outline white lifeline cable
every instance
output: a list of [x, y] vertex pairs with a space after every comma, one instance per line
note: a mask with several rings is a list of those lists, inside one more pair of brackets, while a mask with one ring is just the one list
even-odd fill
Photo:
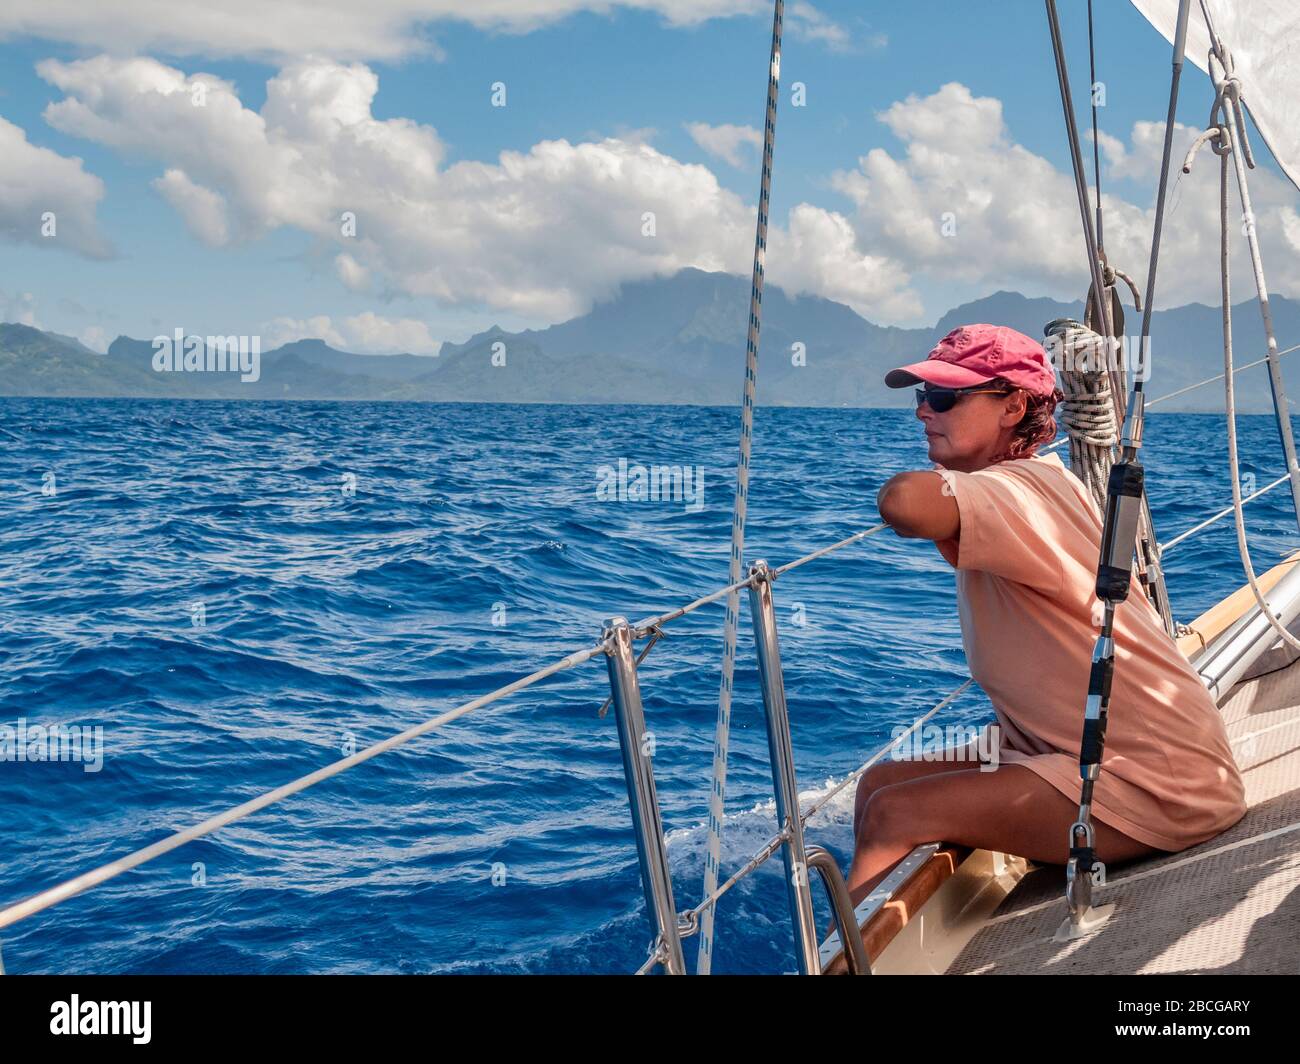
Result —
[[[761, 181], [751, 285], [741, 429], [732, 528], [728, 584], [735, 585], [741, 581], [752, 430], [770, 190], [780, 62], [783, 10], [783, 0], [775, 0], [768, 87]], [[711, 898], [718, 882], [729, 736], [731, 700], [736, 646], [739, 589], [727, 594], [721, 672], [713, 754], [713, 773], [709, 804], [707, 848], [704, 865], [703, 896]], [[696, 973], [704, 976], [711, 972], [714, 907], [711, 903], [701, 915]]]
[[[1268, 292], [1254, 226], [1254, 218], [1242, 155], [1245, 148], [1244, 120], [1237, 117], [1235, 94], [1239, 91], [1237, 81], [1231, 72], [1231, 59], [1222, 64], [1222, 78], [1214, 76], [1216, 56], [1212, 50], [1209, 63], [1218, 101], [1222, 100], [1222, 122], [1217, 129], [1221, 143], [1215, 153], [1221, 155], [1220, 195], [1221, 261], [1225, 366], [1225, 403], [1227, 419], [1227, 439], [1235, 524], [1239, 551], [1246, 577], [1261, 612], [1284, 642], [1300, 651], [1300, 641], [1293, 636], [1270, 609], [1258, 584], [1249, 553], [1245, 529], [1237, 450], [1231, 318], [1228, 187], [1228, 158], [1233, 158], [1253, 269], [1269, 352], [1276, 358], [1277, 345], [1268, 308]], [[1217, 39], [1210, 26], [1211, 41]]]

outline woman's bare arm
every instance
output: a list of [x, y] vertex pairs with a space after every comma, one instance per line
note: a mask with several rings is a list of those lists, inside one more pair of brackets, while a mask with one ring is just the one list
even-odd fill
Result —
[[900, 536], [929, 539], [937, 541], [958, 538], [960, 531], [960, 515], [958, 506], [945, 479], [936, 471], [911, 471], [898, 474], [886, 481], [878, 493], [877, 502], [880, 515]]

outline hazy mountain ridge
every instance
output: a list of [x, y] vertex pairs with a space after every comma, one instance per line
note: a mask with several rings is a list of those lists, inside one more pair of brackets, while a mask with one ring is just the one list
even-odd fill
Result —
[[[237, 372], [155, 372], [152, 342], [119, 336], [102, 356], [69, 337], [17, 324], [0, 324], [0, 396], [153, 397], [734, 405], [740, 401], [750, 286], [747, 278], [686, 268], [675, 275], [624, 285], [616, 296], [579, 317], [543, 329], [509, 333], [495, 326], [460, 344], [445, 343], [437, 356], [359, 354], [337, 350], [318, 339], [299, 340], [260, 354], [260, 379], [245, 383]], [[765, 289], [758, 389], [760, 404], [791, 406], [897, 406], [910, 404], [910, 391], [885, 389], [881, 378], [891, 366], [922, 359], [940, 337], [958, 324], [979, 321], [1007, 324], [1037, 338], [1051, 318], [1081, 316], [1082, 306], [1002, 291], [947, 312], [933, 328], [875, 326], [844, 305], [815, 296], [792, 297], [770, 284]], [[1147, 392], [1158, 396], [1223, 371], [1220, 309], [1193, 304], [1154, 313], [1152, 330], [1153, 372]], [[1259, 358], [1265, 350], [1259, 310], [1248, 299], [1234, 309], [1234, 346], [1238, 365]], [[1238, 403], [1244, 413], [1271, 408], [1266, 372], [1260, 367], [1238, 376]], [[1273, 296], [1272, 309], [1279, 342], [1284, 348], [1300, 339], [1300, 303]], [[1222, 410], [1221, 383], [1182, 396], [1158, 409]], [[1140, 318], [1128, 307], [1126, 333], [1140, 332]]]

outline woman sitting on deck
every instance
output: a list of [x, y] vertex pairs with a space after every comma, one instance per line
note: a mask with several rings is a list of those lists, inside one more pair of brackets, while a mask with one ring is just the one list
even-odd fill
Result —
[[[918, 844], [940, 841], [1014, 854], [1042, 863], [1067, 863], [1070, 825], [1078, 818], [1080, 793], [1079, 753], [1092, 652], [1103, 616], [1095, 591], [1103, 518], [1085, 485], [1053, 454], [1038, 456], [1035, 450], [1055, 437], [1054, 408], [1062, 396], [1041, 344], [1009, 328], [979, 324], [955, 329], [923, 361], [893, 370], [884, 377], [889, 387], [925, 386], [917, 390], [917, 416], [924, 425], [933, 470], [902, 473], [885, 482], [877, 497], [880, 516], [901, 536], [930, 539], [954, 569], [963, 642], [971, 675], [991, 700], [999, 736], [997, 768], [976, 767], [978, 743], [938, 761], [885, 761], [872, 766], [859, 782], [855, 812], [856, 846], [847, 881], [855, 906]], [[1103, 760], [1092, 807], [1097, 859], [1106, 864], [1197, 845], [1233, 826], [1245, 813], [1244, 787], [1219, 712], [1196, 672], [1167, 633], [1135, 574], [1127, 598], [1114, 611], [1115, 663]]]

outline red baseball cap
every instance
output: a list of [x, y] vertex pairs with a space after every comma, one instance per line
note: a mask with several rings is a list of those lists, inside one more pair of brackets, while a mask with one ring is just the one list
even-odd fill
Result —
[[929, 354], [926, 360], [890, 370], [885, 377], [886, 386], [900, 388], [923, 382], [946, 388], [965, 388], [985, 383], [997, 376], [1036, 395], [1049, 395], [1056, 386], [1055, 371], [1042, 345], [1028, 336], [1008, 327], [981, 323], [961, 326], [947, 334]]

